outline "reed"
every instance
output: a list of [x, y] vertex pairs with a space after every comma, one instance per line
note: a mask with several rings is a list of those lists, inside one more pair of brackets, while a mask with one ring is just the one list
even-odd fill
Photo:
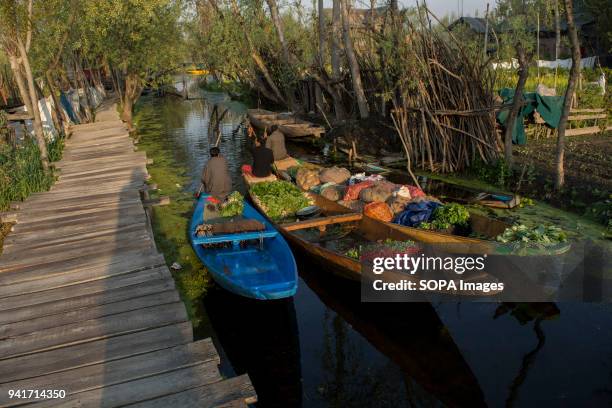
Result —
[[[0, 210], [6, 210], [12, 201], [22, 201], [34, 192], [45, 191], [49, 189], [53, 183], [54, 179], [53, 174], [44, 172], [41, 161], [39, 149], [33, 140], [28, 138], [24, 143], [15, 147], [5, 144], [0, 144]], [[56, 161], [60, 159], [63, 149], [63, 138], [58, 138], [49, 144], [49, 156], [51, 161]]]

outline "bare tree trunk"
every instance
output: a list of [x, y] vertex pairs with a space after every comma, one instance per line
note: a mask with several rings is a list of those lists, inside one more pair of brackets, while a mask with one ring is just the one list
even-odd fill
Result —
[[[292, 65], [291, 63], [289, 50], [285, 39], [283, 27], [280, 17], [277, 4], [275, 0], [266, 0], [269, 7], [273, 23], [278, 36], [282, 51], [284, 67], [285, 69], [290, 70]], [[294, 95], [292, 84], [288, 83], [285, 87], [288, 103], [291, 110], [297, 110], [301, 109], [297, 105]]]
[[57, 119], [58, 132], [60, 131], [64, 132], [64, 119], [60, 103], [60, 101], [57, 97], [57, 93], [58, 89], [57, 85], [50, 71], [46, 71], [46, 78], [49, 89], [54, 105], [55, 115]]
[[125, 88], [122, 101], [122, 110], [121, 119], [127, 123], [129, 132], [134, 130], [133, 121], [133, 108], [141, 93], [143, 88], [141, 78], [136, 74], [127, 74], [125, 80]]
[[44, 170], [47, 171], [49, 167], [47, 145], [43, 129], [41, 115], [38, 106], [38, 99], [33, 76], [26, 49], [23, 43], [19, 37], [17, 37], [17, 44], [20, 54], [21, 62], [24, 68], [32, 108], [31, 112], [34, 118], [33, 124], [35, 136], [40, 152], [41, 162]]
[[10, 64], [13, 74], [16, 83], [22, 100], [26, 108], [29, 112], [33, 111], [32, 105], [27, 87], [25, 83], [25, 79], [23, 78], [23, 74], [20, 66], [18, 57], [5, 50], [8, 55]]
[[[559, 5], [559, 0], [553, 0], [554, 4], [555, 33], [556, 34], [555, 43], [555, 63], [557, 59], [559, 59], [560, 52], [561, 32], [560, 22]], [[556, 91], [558, 66], [555, 65], [555, 71], [554, 86]]]
[[266, 0], [270, 10], [272, 20], [280, 42], [283, 55], [283, 59], [285, 64], [289, 64], [289, 53], [287, 45], [284, 37], [284, 33], [277, 5], [275, 0]]
[[350, 34], [350, 20], [347, 2], [349, 0], [340, 0], [340, 6], [342, 18], [343, 35], [345, 50], [351, 74], [353, 89], [355, 93], [361, 119], [366, 119], [369, 115], [369, 109], [362, 84], [360, 70], [356, 56], [353, 47], [352, 40]]
[[572, 0], [565, 0], [565, 4], [567, 16], [568, 33], [570, 41], [572, 53], [572, 66], [570, 70], [570, 75], [567, 88], [565, 94], [563, 109], [557, 130], [558, 133], [556, 151], [556, 168], [555, 189], [560, 190], [564, 184], [564, 157], [565, 135], [567, 121], [571, 108], [572, 97], [576, 87], [576, 83], [580, 75], [580, 46], [576, 27], [574, 21]]
[[341, 67], [340, 48], [339, 39], [341, 35], [341, 11], [340, 0], [333, 0], [332, 19], [331, 51], [331, 55], [332, 75], [334, 80], [338, 80], [341, 76], [340, 65]]
[[528, 75], [528, 67], [529, 61], [521, 44], [522, 43], [517, 43], [516, 47], [519, 64], [519, 77], [513, 99], [513, 104], [510, 112], [507, 118], [506, 123], [504, 137], [504, 156], [507, 166], [511, 167], [513, 162], [512, 151], [512, 134], [515, 127], [515, 122], [522, 105], [523, 99], [523, 91]]
[[[241, 27], [242, 31], [251, 53], [251, 56], [264, 77], [266, 84], [271, 90], [275, 98], [275, 102], [287, 105], [284, 97], [274, 82], [263, 60], [254, 45], [246, 27], [245, 26], [244, 20], [241, 14], [236, 0], [231, 0], [232, 12], [237, 19]], [[214, 1], [212, 4], [216, 4]]]
[[319, 51], [319, 61], [320, 66], [324, 67], [325, 63], [325, 47], [326, 43], [325, 26], [324, 4], [323, 0], [318, 0], [318, 27], [319, 47], [318, 51]]
[[[339, 38], [341, 38], [341, 13], [340, 0], [333, 0], [332, 19], [331, 50], [331, 55], [332, 77], [333, 81], [339, 81], [342, 75], [340, 67], [341, 66], [341, 62]], [[346, 116], [341, 94], [337, 85], [330, 85], [334, 93], [330, 92], [333, 100], [336, 120], [343, 120]]]

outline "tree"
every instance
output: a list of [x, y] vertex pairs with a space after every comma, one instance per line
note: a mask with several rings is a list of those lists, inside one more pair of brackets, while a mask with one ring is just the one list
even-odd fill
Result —
[[556, 155], [556, 168], [555, 189], [560, 190], [564, 185], [565, 180], [564, 175], [564, 156], [565, 134], [568, 118], [570, 112], [573, 95], [575, 91], [577, 81], [580, 75], [580, 46], [577, 31], [574, 20], [572, 0], [564, 0], [566, 9], [567, 19], [568, 35], [570, 40], [572, 55], [572, 66], [570, 70], [570, 76], [566, 90], [562, 113], [557, 130], [558, 134], [557, 138]]
[[339, 0], [340, 11], [342, 19], [343, 37], [345, 51], [347, 58], [353, 86], [361, 119], [366, 119], [369, 115], [369, 109], [362, 83], [360, 70], [350, 34], [350, 18], [347, 0]]
[[127, 123], [129, 128], [133, 130], [132, 115], [133, 107], [147, 83], [157, 83], [169, 72], [176, 67], [181, 55], [182, 34], [179, 25], [183, 3], [179, 0], [88, 0], [80, 3], [83, 10], [83, 32], [84, 50], [88, 55], [101, 56], [119, 72], [118, 84], [121, 89], [121, 117]]
[[32, 42], [34, 20], [33, 0], [30, 0], [25, 4], [16, 0], [9, 0], [0, 2], [0, 42], [9, 59], [11, 68], [17, 84], [21, 98], [28, 111], [33, 115], [33, 125], [35, 138], [40, 152], [40, 156], [43, 169], [47, 172], [49, 165], [47, 144], [43, 129], [41, 115], [38, 106], [38, 97], [30, 60], [29, 53]]
[[504, 157], [507, 165], [511, 167], [513, 162], [512, 151], [512, 134], [515, 128], [515, 121], [522, 106], [524, 86], [528, 77], [529, 69], [529, 61], [531, 57], [526, 55], [525, 51], [520, 41], [516, 46], [517, 55], [519, 63], [519, 77], [513, 99], [513, 105], [506, 121], [506, 126], [504, 136]]

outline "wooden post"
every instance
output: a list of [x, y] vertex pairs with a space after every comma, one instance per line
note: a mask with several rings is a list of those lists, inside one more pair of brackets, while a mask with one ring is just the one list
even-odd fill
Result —
[[515, 91], [513, 99], [513, 105], [506, 121], [506, 125], [504, 137], [504, 156], [507, 166], [511, 167], [513, 161], [512, 152], [512, 135], [514, 128], [514, 124], [522, 104], [523, 98], [522, 96], [524, 87], [528, 76], [528, 59], [520, 42], [516, 45], [517, 54], [519, 62], [519, 79]]

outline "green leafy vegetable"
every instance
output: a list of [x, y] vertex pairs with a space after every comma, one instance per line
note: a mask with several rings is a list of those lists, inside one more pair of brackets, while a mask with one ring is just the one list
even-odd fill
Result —
[[455, 203], [449, 203], [451, 204], [446, 204], [435, 209], [433, 216], [433, 220], [430, 222], [422, 222], [418, 227], [425, 229], [431, 229], [436, 230], [449, 228], [453, 226], [466, 226], [470, 217], [468, 210], [462, 205]]
[[243, 214], [244, 198], [237, 190], [229, 195], [226, 201], [221, 205], [220, 214], [223, 217], [231, 217]]
[[563, 230], [555, 226], [548, 226], [540, 225], [534, 228], [528, 227], [525, 225], [519, 224], [506, 229], [501, 235], [497, 236], [497, 241], [504, 243], [518, 242], [527, 243], [534, 243], [546, 245], [551, 245], [567, 241], [567, 235]]
[[272, 181], [270, 182], [262, 182], [254, 184], [251, 188], [251, 192], [258, 201], [262, 208], [271, 219], [280, 219], [292, 215], [300, 209], [311, 205], [309, 200], [298, 187], [291, 183], [284, 181]]

